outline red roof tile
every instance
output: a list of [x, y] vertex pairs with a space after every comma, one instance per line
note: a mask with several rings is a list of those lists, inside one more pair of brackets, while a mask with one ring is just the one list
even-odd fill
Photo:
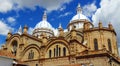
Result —
[[5, 50], [0, 50], [0, 56], [6, 57], [14, 59], [15, 57], [12, 53]]

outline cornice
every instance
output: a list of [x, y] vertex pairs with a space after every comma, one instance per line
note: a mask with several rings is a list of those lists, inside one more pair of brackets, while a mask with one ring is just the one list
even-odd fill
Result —
[[92, 28], [87, 30], [83, 30], [84, 34], [86, 32], [99, 31], [106, 31], [113, 32], [116, 36], [116, 34], [115, 30], [112, 30], [108, 28], [104, 27], [105, 28]]
[[31, 35], [27, 34], [23, 34], [20, 36], [26, 36], [39, 42], [42, 42], [42, 40], [35, 37]]

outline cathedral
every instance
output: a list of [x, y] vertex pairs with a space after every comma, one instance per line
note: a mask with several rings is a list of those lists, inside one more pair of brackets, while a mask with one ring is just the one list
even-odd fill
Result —
[[18, 64], [22, 64], [28, 66], [120, 66], [120, 59], [118, 51], [118, 45], [116, 35], [117, 37], [117, 35], [111, 23], [109, 23], [107, 27], [102, 26], [102, 22], [99, 22], [97, 27], [95, 27], [88, 17], [82, 14], [82, 10], [80, 6], [80, 4], [79, 3], [76, 9], [76, 13], [75, 16], [73, 16], [67, 26], [67, 30], [64, 30], [60, 24], [57, 30], [57, 34], [55, 34], [55, 32], [52, 26], [47, 20], [47, 15], [45, 11], [40, 22], [37, 23], [31, 35], [28, 32], [28, 27], [26, 24], [23, 28], [21, 27], [20, 27], [17, 33], [12, 34], [12, 32], [8, 32], [6, 39], [6, 41], [4, 45], [2, 45], [1, 51], [6, 51], [10, 52], [15, 56], [15, 60], [17, 63]]

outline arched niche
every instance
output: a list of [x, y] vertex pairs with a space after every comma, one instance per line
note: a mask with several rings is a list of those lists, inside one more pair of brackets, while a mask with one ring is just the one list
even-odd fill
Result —
[[13, 54], [16, 56], [17, 52], [18, 44], [17, 40], [13, 40], [11, 44], [11, 49]]
[[45, 54], [45, 58], [49, 58], [60, 57], [68, 56], [70, 52], [69, 51], [69, 47], [67, 46], [69, 46], [67, 42], [63, 40], [54, 40], [54, 41], [50, 43], [47, 47], [45, 51], [46, 53]]
[[20, 42], [21, 43], [20, 37], [17, 35], [16, 35], [12, 37], [11, 38], [7, 43], [7, 49], [13, 53], [15, 55], [18, 53], [19, 49], [18, 50], [19, 46]]
[[21, 57], [22, 62], [23, 61], [30, 60], [39, 59], [40, 57], [40, 51], [39, 46], [35, 45], [37, 44], [32, 44], [30, 45], [29, 45], [26, 47], [25, 48], [22, 52]]

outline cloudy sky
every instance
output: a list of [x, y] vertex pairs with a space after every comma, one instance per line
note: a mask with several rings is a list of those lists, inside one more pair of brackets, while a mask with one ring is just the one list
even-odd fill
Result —
[[[32, 33], [32, 29], [34, 28], [36, 24], [42, 20], [42, 16], [44, 11], [47, 11], [48, 18], [48, 22], [55, 28], [58, 28], [59, 24], [60, 22], [65, 30], [67, 26], [71, 19], [76, 13], [76, 8], [79, 2], [80, 4], [84, 15], [88, 17], [95, 26], [98, 26], [98, 22], [101, 21], [102, 21], [104, 26], [106, 26], [109, 24], [107, 23], [112, 23], [114, 27], [116, 32], [117, 32], [118, 47], [120, 47], [120, 13], [120, 0], [0, 0], [0, 45], [5, 43], [5, 39], [7, 34], [9, 30], [12, 30], [12, 33], [16, 33], [20, 25], [23, 27], [24, 25], [28, 25], [29, 27], [29, 33]], [[120, 48], [119, 49], [120, 51]]]

